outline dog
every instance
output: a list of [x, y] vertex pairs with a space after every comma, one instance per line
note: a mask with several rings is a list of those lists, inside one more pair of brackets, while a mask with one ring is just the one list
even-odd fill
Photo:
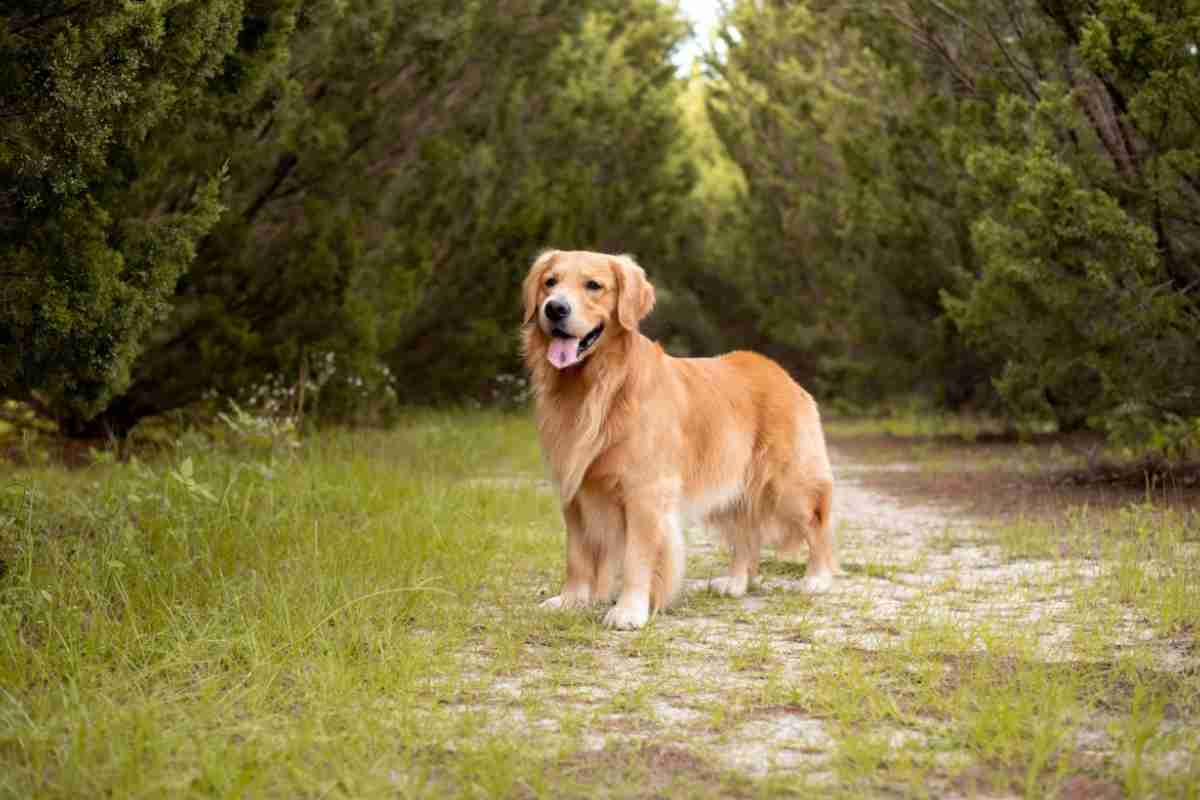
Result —
[[566, 577], [561, 593], [541, 604], [552, 609], [587, 606], [611, 600], [616, 569], [622, 572], [621, 591], [603, 624], [618, 629], [639, 629], [679, 593], [685, 570], [684, 520], [701, 521], [719, 530], [732, 553], [728, 574], [709, 583], [717, 593], [741, 597], [758, 572], [761, 547], [774, 546], [779, 557], [795, 559], [808, 547], [804, 589], [813, 592], [829, 590], [836, 568], [830, 518], [833, 482], [816, 401], [774, 361], [749, 351], [709, 358], [674, 358], [638, 330], [655, 303], [655, 292], [643, 269], [628, 256], [552, 249], [536, 258], [523, 284], [523, 354], [531, 379], [540, 444], [559, 494], [566, 531]]

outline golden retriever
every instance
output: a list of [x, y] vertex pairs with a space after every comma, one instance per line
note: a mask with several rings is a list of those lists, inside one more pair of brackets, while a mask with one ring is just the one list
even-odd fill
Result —
[[835, 566], [830, 517], [832, 477], [816, 402], [780, 366], [762, 355], [740, 351], [714, 358], [674, 358], [638, 331], [639, 322], [652, 310], [656, 295], [642, 268], [627, 256], [551, 250], [537, 257], [523, 285], [525, 358], [535, 396], [537, 422], [542, 448], [558, 490], [567, 532], [566, 579], [560, 594], [542, 603], [547, 608], [579, 607], [610, 600], [617, 567], [623, 572], [620, 596], [603, 621], [608, 627], [637, 629], [673, 599], [681, 587], [685, 569], [684, 520], [703, 521], [717, 528], [733, 552], [728, 575], [710, 582], [716, 592], [740, 597], [757, 573], [762, 545], [773, 545], [782, 557], [796, 557], [807, 542], [809, 553], [804, 589], [823, 592], [831, 586]]

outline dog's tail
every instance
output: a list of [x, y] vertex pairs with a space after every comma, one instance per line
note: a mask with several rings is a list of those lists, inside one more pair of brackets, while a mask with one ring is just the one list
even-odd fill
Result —
[[657, 611], [666, 607], [674, 600], [682, 586], [686, 568], [686, 546], [680, 521], [672, 520], [660, 546], [651, 585], [650, 606], [652, 611]]

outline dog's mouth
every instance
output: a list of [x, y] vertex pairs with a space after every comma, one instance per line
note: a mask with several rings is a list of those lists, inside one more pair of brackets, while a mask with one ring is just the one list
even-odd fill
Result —
[[596, 343], [604, 329], [604, 322], [599, 325], [582, 338], [574, 337], [556, 326], [551, 331], [551, 340], [547, 355], [549, 362], [558, 369], [564, 369], [580, 362], [588, 349]]

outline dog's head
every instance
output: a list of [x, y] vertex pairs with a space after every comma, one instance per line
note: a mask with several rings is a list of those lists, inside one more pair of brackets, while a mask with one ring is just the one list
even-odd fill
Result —
[[640, 321], [649, 313], [655, 302], [654, 289], [646, 279], [644, 270], [629, 257], [581, 251], [562, 251], [550, 250], [538, 257], [524, 282], [523, 295], [526, 325], [533, 325], [546, 339], [546, 357], [555, 368], [562, 370], [580, 363], [609, 341], [636, 329]]

